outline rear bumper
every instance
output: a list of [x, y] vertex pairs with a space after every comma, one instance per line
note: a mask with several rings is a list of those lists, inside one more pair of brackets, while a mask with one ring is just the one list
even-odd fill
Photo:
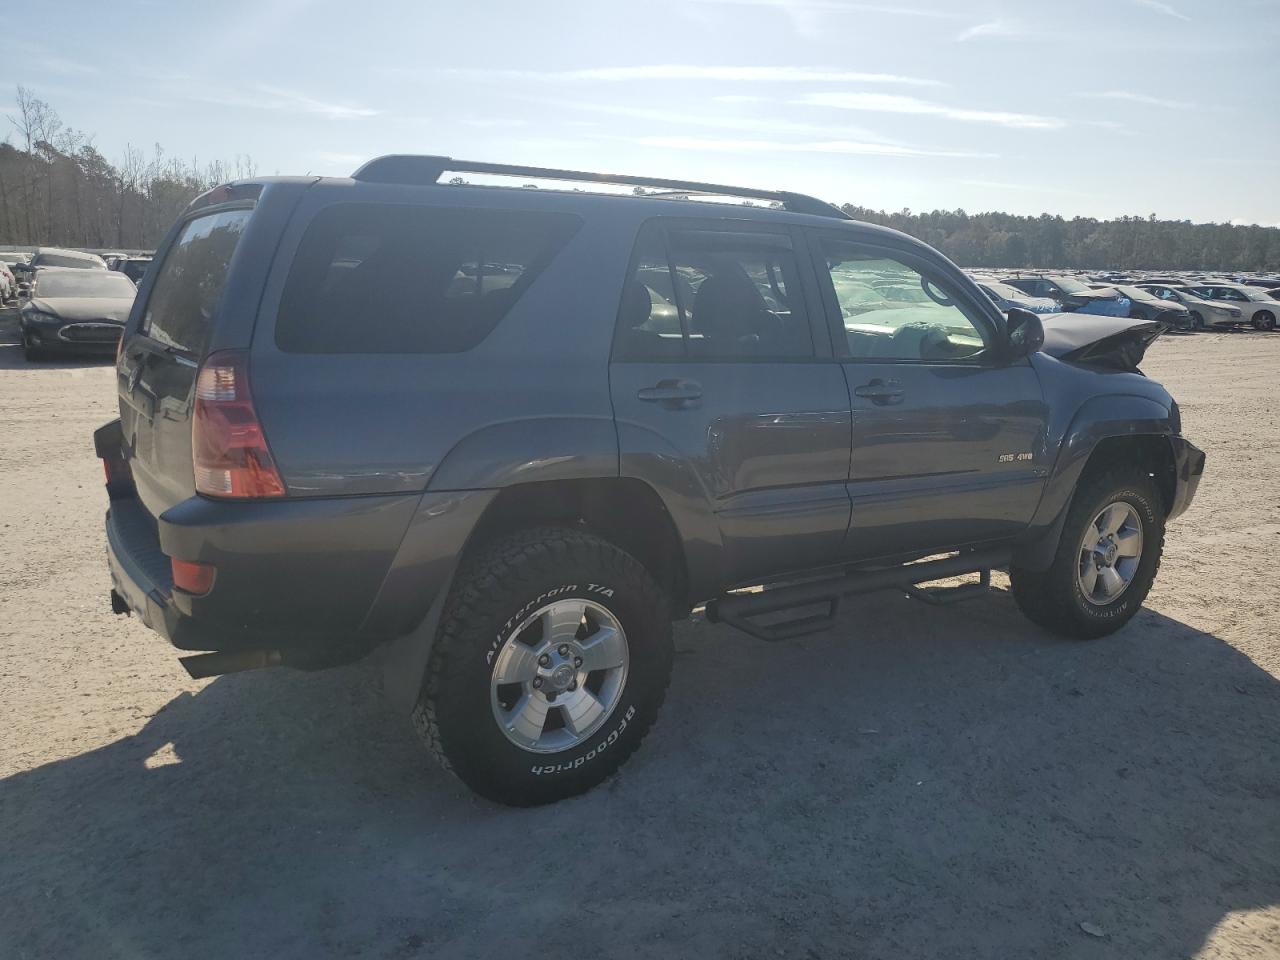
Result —
[[[106, 520], [108, 562], [114, 590], [147, 626], [181, 649], [227, 651], [265, 649], [318, 650], [365, 646], [383, 637], [366, 636], [361, 628], [387, 575], [420, 495], [295, 501], [228, 503], [192, 498], [153, 518], [137, 497], [113, 498]], [[198, 597], [174, 588], [169, 564], [173, 557], [214, 565], [216, 572], [213, 589]]]
[[1172, 504], [1168, 515], [1170, 519], [1178, 516], [1186, 511], [1193, 500], [1204, 471], [1206, 457], [1204, 452], [1180, 436], [1175, 435], [1170, 438], [1175, 462], [1175, 490]]

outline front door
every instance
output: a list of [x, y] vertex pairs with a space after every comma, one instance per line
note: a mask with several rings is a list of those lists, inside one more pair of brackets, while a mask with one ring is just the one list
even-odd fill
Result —
[[850, 392], [853, 415], [853, 442], [849, 486], [853, 510], [844, 556], [857, 560], [942, 550], [1015, 536], [1033, 517], [1047, 473], [1047, 410], [1035, 370], [1027, 359], [1005, 360], [1003, 317], [947, 263], [911, 247], [850, 241], [835, 234], [817, 233], [811, 245]]
[[655, 452], [691, 465], [699, 487], [688, 494], [711, 501], [722, 544], [723, 586], [829, 563], [839, 557], [850, 514], [846, 488], [850, 438], [849, 398], [840, 366], [831, 355], [813, 274], [796, 254], [789, 230], [745, 223], [654, 220], [643, 229], [622, 297], [610, 376], [624, 474], [630, 458]]

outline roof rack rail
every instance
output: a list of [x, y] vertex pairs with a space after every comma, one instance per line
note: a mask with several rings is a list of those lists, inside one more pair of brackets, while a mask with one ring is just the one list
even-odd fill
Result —
[[779, 202], [787, 211], [841, 219], [851, 219], [846, 213], [834, 205], [808, 195], [786, 191], [775, 191], [682, 180], [589, 172], [496, 163], [457, 160], [442, 156], [400, 154], [378, 157], [367, 162], [352, 174], [353, 179], [365, 182], [424, 185], [435, 184], [445, 171], [524, 177], [571, 182], [585, 182], [627, 186], [655, 187], [681, 195], [690, 194], [735, 197]]

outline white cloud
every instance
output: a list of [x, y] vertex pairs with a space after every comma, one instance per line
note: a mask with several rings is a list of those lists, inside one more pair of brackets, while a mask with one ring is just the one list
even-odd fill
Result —
[[996, 154], [914, 148], [891, 144], [841, 140], [832, 140], [801, 142], [748, 139], [689, 137], [654, 136], [635, 138], [629, 141], [644, 146], [677, 150], [743, 153], [815, 153], [900, 158], [993, 158]]
[[[551, 71], [463, 68], [442, 68], [438, 72], [453, 76], [479, 80], [522, 81], [537, 80], [570, 82], [689, 81], [784, 83], [864, 83], [924, 86], [943, 86], [937, 80], [894, 74], [861, 72], [829, 67], [771, 66], [716, 66], [681, 64], [648, 64], [644, 65], [599, 67]], [[402, 75], [417, 72], [412, 69], [388, 68], [384, 73]]]
[[1171, 100], [1137, 92], [1118, 90], [1113, 90], [1104, 92], [1080, 94], [1082, 96], [1099, 99], [1106, 99], [1124, 101], [1144, 105], [1183, 110], [1196, 108], [1196, 104], [1186, 101]]
[[531, 101], [542, 107], [550, 107], [559, 113], [570, 110], [599, 115], [639, 120], [648, 124], [647, 129], [657, 134], [672, 126], [693, 126], [703, 130], [723, 130], [750, 136], [767, 136], [791, 135], [797, 138], [854, 140], [901, 146], [901, 142], [858, 126], [829, 124], [814, 124], [770, 117], [737, 116], [723, 113], [678, 112], [663, 108], [627, 106], [613, 103], [603, 103], [558, 99], [539, 99]]
[[955, 37], [956, 42], [965, 42], [973, 39], [985, 37], [1016, 37], [1029, 35], [1030, 31], [1026, 26], [1016, 21], [998, 19], [996, 20], [977, 24], [962, 31]]
[[377, 116], [381, 111], [368, 107], [346, 103], [320, 101], [302, 94], [270, 86], [262, 85], [258, 89], [274, 99], [267, 109], [295, 109], [303, 112], [321, 115], [335, 119]]
[[755, 103], [768, 102], [768, 98], [760, 96], [748, 95], [735, 95], [721, 95], [712, 97], [713, 102], [736, 104]]
[[1131, 0], [1134, 4], [1157, 12], [1170, 17], [1189, 22], [1192, 18], [1184, 14], [1161, 0]]
[[786, 10], [806, 9], [839, 13], [873, 13], [930, 19], [956, 19], [961, 15], [951, 11], [908, 7], [891, 4], [871, 3], [849, 3], [838, 0], [688, 0], [694, 4], [734, 6], [765, 7]]
[[299, 93], [267, 85], [260, 85], [255, 93], [222, 92], [218, 91], [194, 91], [186, 95], [188, 99], [220, 106], [286, 112], [313, 114], [333, 119], [367, 118], [380, 115], [381, 111], [369, 107], [347, 103], [321, 101]]
[[951, 106], [899, 95], [867, 93], [810, 93], [796, 103], [805, 105], [873, 112], [934, 116], [964, 122], [981, 123], [1019, 129], [1060, 129], [1068, 125], [1065, 120], [1055, 117], [1011, 112], [982, 110]]

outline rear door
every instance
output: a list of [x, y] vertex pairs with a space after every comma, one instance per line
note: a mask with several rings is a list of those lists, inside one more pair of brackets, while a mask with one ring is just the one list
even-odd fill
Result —
[[1047, 474], [1047, 410], [1036, 373], [1026, 358], [1010, 362], [1002, 358], [1003, 325], [998, 313], [953, 268], [910, 249], [848, 239], [847, 235], [814, 231], [810, 243], [847, 380], [853, 417], [853, 441], [849, 484], [852, 512], [844, 556], [855, 561], [949, 548], [1015, 536], [1032, 518]]
[[249, 206], [210, 209], [189, 218], [180, 227], [152, 281], [137, 329], [126, 339], [117, 369], [118, 385], [125, 454], [130, 463], [141, 500], [154, 516], [194, 494], [190, 417], [195, 376], [215, 323], [235, 252], [253, 211]]
[[812, 273], [794, 248], [796, 237], [788, 229], [746, 222], [651, 221], [641, 233], [623, 296], [609, 375], [625, 474], [630, 456], [657, 449], [694, 467], [704, 495], [712, 502], [723, 545], [725, 583], [739, 583], [832, 562], [838, 557], [848, 523], [849, 501], [846, 491], [850, 436], [848, 396], [840, 366], [833, 360]]

